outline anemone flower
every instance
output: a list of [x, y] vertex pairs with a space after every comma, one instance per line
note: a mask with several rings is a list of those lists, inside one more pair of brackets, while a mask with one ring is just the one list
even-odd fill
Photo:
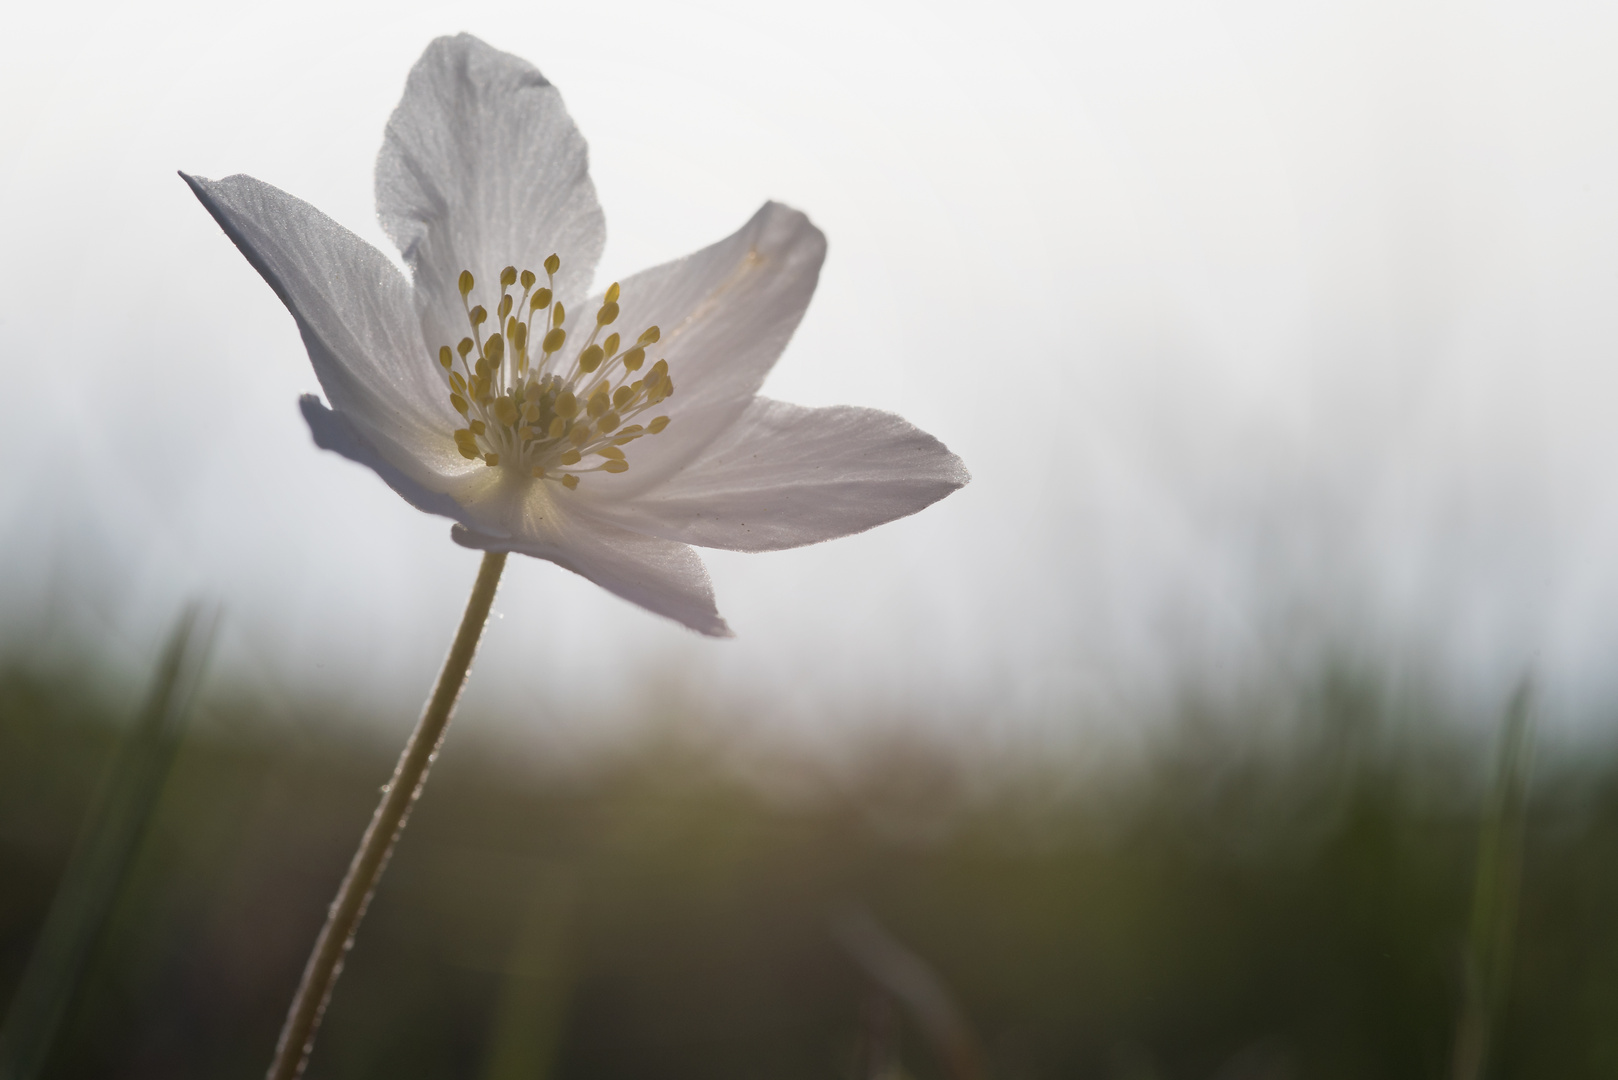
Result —
[[814, 291], [827, 245], [806, 215], [772, 201], [726, 240], [586, 296], [604, 241], [604, 220], [588, 171], [586, 146], [553, 86], [528, 63], [463, 35], [434, 41], [415, 66], [385, 132], [374, 181], [380, 219], [411, 273], [408, 279], [381, 253], [304, 202], [251, 177], [185, 178], [198, 198], [292, 313], [327, 401], [308, 394], [299, 403], [317, 444], [367, 466], [419, 510], [450, 518], [455, 542], [487, 553], [445, 668], [332, 908], [288, 1020], [271, 1076], [297, 1075], [348, 942], [443, 732], [474, 651], [508, 552], [548, 559], [643, 607], [711, 636], [729, 635], [694, 545], [749, 551], [789, 548], [854, 533], [920, 510], [967, 482], [966, 468], [939, 441], [892, 414], [848, 406], [812, 409], [769, 400], [756, 392], [798, 325]]
[[965, 467], [939, 441], [892, 414], [846, 406], [812, 409], [770, 400], [756, 393], [801, 319], [815, 288], [826, 248], [824, 235], [799, 211], [768, 202], [735, 234], [689, 256], [642, 272], [585, 299], [606, 230], [588, 171], [586, 147], [554, 87], [527, 63], [465, 35], [433, 41], [415, 67], [385, 133], [374, 184], [380, 218], [411, 272], [408, 280], [384, 255], [307, 204], [252, 177], [187, 178], [197, 196], [294, 315], [329, 407], [308, 395], [300, 404], [318, 445], [368, 466], [414, 507], [454, 519], [453, 538], [469, 548], [536, 555], [574, 571], [622, 597], [709, 635], [729, 634], [692, 544], [750, 552], [794, 547], [861, 531], [919, 510], [967, 482]]

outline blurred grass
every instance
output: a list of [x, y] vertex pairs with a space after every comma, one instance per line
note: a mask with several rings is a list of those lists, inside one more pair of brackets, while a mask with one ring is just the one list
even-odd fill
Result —
[[0, 1027], [0, 1080], [35, 1080], [43, 1070], [62, 1022], [72, 1007], [87, 966], [130, 869], [163, 788], [181, 740], [190, 700], [202, 673], [218, 614], [192, 605], [180, 615], [157, 668], [145, 705], [122, 741], [108, 775], [89, 814]]
[[[1246, 706], [1189, 702], [1131, 762], [965, 761], [922, 745], [888, 741], [851, 766], [776, 760], [767, 768], [738, 769], [734, 745], [673, 726], [575, 771], [542, 771], [476, 735], [478, 717], [460, 718], [352, 954], [310, 1071], [310, 1077], [852, 1077], [871, 986], [831, 932], [836, 914], [859, 904], [939, 978], [975, 1030], [991, 1078], [1430, 1078], [1451, 1074], [1498, 716], [1472, 723], [1339, 673], [1292, 692], [1273, 687]], [[296, 731], [268, 719], [284, 706], [216, 696], [183, 745], [46, 1077], [259, 1077], [301, 964], [397, 748], [357, 737], [355, 718], [309, 712]], [[1586, 747], [1572, 755], [1541, 748], [1522, 823], [1517, 931], [1490, 1038], [1489, 1077], [1611, 1077], [1618, 1062], [1618, 758]], [[80, 679], [40, 676], [19, 665], [0, 672], [0, 1005], [9, 1002], [118, 734], [116, 706], [81, 693]], [[906, 1018], [896, 1045], [904, 1073], [926, 1080], [944, 1075], [921, 1030]]]

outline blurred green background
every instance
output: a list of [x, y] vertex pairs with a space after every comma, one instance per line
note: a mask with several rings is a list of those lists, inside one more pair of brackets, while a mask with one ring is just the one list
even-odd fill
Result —
[[[969, 754], [888, 735], [837, 759], [740, 748], [721, 720], [685, 703], [649, 720], [640, 739], [559, 765], [484, 735], [493, 717], [459, 716], [339, 983], [310, 1077], [867, 1077], [875, 988], [833, 929], [861, 911], [933, 972], [972, 1027], [989, 1076], [1109, 1078], [1450, 1077], [1463, 1008], [1479, 845], [1503, 714], [1470, 717], [1365, 674], [1328, 669], [1314, 679], [1209, 704], [1189, 694], [1174, 716], [1146, 718], [1134, 750]], [[270, 704], [214, 685], [198, 706], [44, 1076], [55, 1077], [259, 1077], [306, 953], [397, 749], [366, 719], [317, 702]], [[1606, 747], [1542, 745], [1522, 823], [1521, 901], [1486, 1072], [1499, 1077], [1611, 1077], [1618, 1069], [1618, 759]], [[15, 661], [0, 674], [0, 1005], [11, 999], [79, 832], [141, 699], [84, 663], [43, 665]], [[891, 1075], [945, 1076], [937, 1048], [901, 1003]]]

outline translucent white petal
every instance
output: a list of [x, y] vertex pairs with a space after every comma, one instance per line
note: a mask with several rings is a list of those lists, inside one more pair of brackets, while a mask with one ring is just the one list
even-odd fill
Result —
[[790, 548], [855, 533], [918, 511], [969, 482], [965, 465], [938, 440], [893, 414], [846, 406], [812, 409], [757, 397], [740, 419], [686, 468], [663, 485], [632, 500], [603, 503], [591, 511], [628, 528], [696, 545], [750, 551]]
[[[629, 472], [591, 478], [593, 492], [618, 499], [650, 489], [693, 459], [743, 412], [794, 332], [813, 294], [826, 250], [825, 237], [805, 215], [781, 204], [767, 203], [734, 235], [692, 255], [640, 273], [622, 282], [619, 317], [613, 326], [630, 345], [647, 326], [658, 325], [662, 339], [647, 350], [647, 366], [666, 358], [674, 387], [673, 396], [640, 419], [643, 424], [658, 412], [673, 418], [666, 432], [636, 442]], [[599, 297], [578, 314], [586, 328], [593, 323]]]
[[185, 176], [194, 193], [293, 314], [326, 397], [394, 467], [430, 489], [467, 470], [448, 435], [462, 420], [449, 407], [446, 390], [423, 344], [411, 306], [409, 284], [381, 253], [306, 203], [251, 177], [239, 175], [215, 181]]
[[436, 490], [421, 483], [392, 463], [400, 451], [390, 446], [391, 453], [383, 452], [358, 430], [345, 414], [330, 410], [312, 394], [300, 397], [299, 405], [317, 446], [339, 454], [372, 469], [395, 491], [419, 510], [452, 518], [459, 521], [467, 518], [467, 511], [454, 496], [470, 497], [479, 477], [474, 471], [449, 481], [449, 491]]
[[[634, 532], [592, 518], [550, 495], [549, 484], [532, 484], [527, 490], [530, 497], [521, 501], [521, 517], [498, 522], [493, 532], [457, 525], [451, 532], [457, 544], [484, 550], [517, 552], [553, 561], [633, 603], [711, 637], [733, 636], [717, 611], [708, 574], [696, 552], [687, 545]], [[512, 501], [499, 501], [500, 509], [511, 509]]]
[[565, 109], [559, 92], [530, 64], [465, 34], [433, 40], [410, 73], [402, 99], [389, 120], [376, 167], [376, 196], [380, 221], [413, 270], [423, 330], [430, 345], [453, 344], [466, 334], [456, 279], [462, 270], [470, 270], [489, 291], [486, 306], [492, 309], [499, 271], [508, 264], [543, 275], [542, 261], [554, 252], [562, 259], [557, 294], [568, 302], [584, 296], [605, 242], [604, 219], [588, 174], [587, 146]]

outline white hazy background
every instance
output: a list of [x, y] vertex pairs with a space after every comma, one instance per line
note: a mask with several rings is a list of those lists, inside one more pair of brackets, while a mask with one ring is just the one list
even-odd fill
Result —
[[353, 4], [291, 0], [271, 4], [7, 5], [0, 22], [0, 351], [9, 392], [0, 437], [0, 621], [15, 645], [91, 639], [145, 664], [182, 601], [207, 594], [228, 611], [217, 668], [262, 689], [343, 697], [408, 726], [445, 650], [478, 560], [359, 467], [314, 449], [294, 403], [316, 384], [291, 319], [174, 174], [252, 173], [309, 201], [392, 254], [373, 215], [372, 162], [409, 68], [432, 36], [466, 30], [531, 61], [559, 86], [587, 140], [610, 232], [600, 282], [712, 243], [773, 197], [808, 211], [831, 239], [819, 293], [765, 392], [805, 404], [855, 403], [900, 412], [962, 454], [974, 483], [924, 513], [852, 539], [771, 555], [706, 554], [735, 642], [706, 642], [544, 562], [513, 560], [474, 676], [470, 700], [523, 730], [581, 728], [662, 688], [745, 704], [757, 724], [833, 740], [876, 711], [991, 736], [1060, 735], [1148, 711], [1186, 685], [1292, 678], [1328, 656], [1430, 680], [1487, 705], [1531, 665], [1555, 723], [1603, 731], [1618, 686], [1618, 8], [1606, 3], [881, 3]]

